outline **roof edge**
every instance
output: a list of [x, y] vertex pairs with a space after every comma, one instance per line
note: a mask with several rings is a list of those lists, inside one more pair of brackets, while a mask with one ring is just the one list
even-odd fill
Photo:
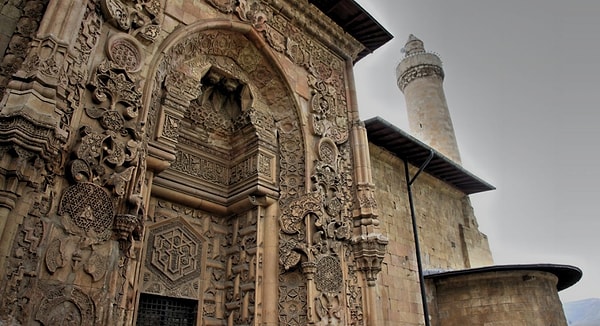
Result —
[[[471, 194], [491, 190], [495, 190], [496, 188], [467, 170], [463, 167], [428, 145], [382, 118], [378, 116], [373, 118], [363, 121], [367, 130], [368, 141], [376, 145], [384, 148], [391, 152], [403, 161], [406, 161], [415, 166], [421, 166], [426, 160], [430, 153], [433, 153], [433, 158], [424, 171], [432, 176], [453, 186], [466, 194]], [[393, 138], [393, 141], [389, 140], [383, 138]]]
[[510, 265], [497, 265], [489, 266], [467, 269], [432, 273], [424, 276], [427, 279], [432, 279], [432, 280], [449, 278], [455, 276], [489, 273], [496, 272], [519, 271], [539, 271], [553, 274], [558, 277], [557, 290], [560, 291], [569, 288], [578, 282], [582, 278], [583, 274], [582, 270], [575, 266], [558, 264], [514, 264]]

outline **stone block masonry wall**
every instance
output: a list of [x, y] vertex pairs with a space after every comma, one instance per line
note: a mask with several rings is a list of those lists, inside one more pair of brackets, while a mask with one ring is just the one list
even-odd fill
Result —
[[521, 326], [565, 326], [566, 322], [562, 308], [556, 289], [557, 277], [548, 272], [520, 270], [521, 271], [502, 271], [453, 276], [441, 279], [427, 280], [428, 284], [436, 292], [432, 294], [435, 298], [433, 303], [437, 308], [437, 315], [432, 314], [432, 325], [481, 325], [498, 326], [502, 325]]
[[[415, 252], [410, 213], [403, 162], [388, 151], [370, 144], [371, 163], [374, 182], [377, 186], [376, 199], [379, 205], [382, 227], [389, 238], [388, 251], [383, 263], [379, 284], [384, 324], [419, 325], [423, 321]], [[418, 224], [424, 269], [447, 270], [454, 270], [472, 267], [469, 254], [479, 257], [478, 262], [483, 265], [492, 263], [486, 237], [477, 230], [471, 206], [466, 195], [443, 182], [423, 173], [413, 185], [413, 196]], [[418, 167], [410, 167], [413, 175]], [[468, 234], [468, 239], [463, 235]]]

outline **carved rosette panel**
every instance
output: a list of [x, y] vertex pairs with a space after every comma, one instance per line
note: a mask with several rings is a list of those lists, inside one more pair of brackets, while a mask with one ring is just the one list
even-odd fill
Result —
[[88, 120], [82, 120], [76, 143], [72, 150], [72, 159], [67, 165], [67, 175], [74, 183], [91, 183], [109, 190], [115, 208], [114, 229], [123, 251], [127, 255], [133, 239], [140, 236], [143, 210], [141, 196], [141, 190], [144, 180], [146, 151], [144, 133], [138, 119], [141, 102], [140, 79], [136, 74], [144, 60], [140, 44], [132, 37], [126, 34], [115, 34], [107, 41], [105, 50], [107, 58], [96, 67], [87, 86], [89, 90], [85, 110]]
[[342, 288], [342, 282], [343, 276], [342, 269], [340, 261], [337, 257], [333, 256], [324, 256], [316, 261], [315, 283], [317, 290], [327, 293], [339, 293]]
[[[353, 227], [352, 209], [354, 204], [352, 158], [348, 141], [350, 128], [345, 81], [345, 62], [282, 15], [275, 13], [267, 6], [256, 4], [253, 12], [261, 12], [266, 19], [260, 28], [268, 44], [275, 50], [285, 55], [294, 63], [305, 68], [308, 73], [308, 84], [312, 91], [309, 106], [310, 111], [309, 122], [315, 135], [319, 137], [312, 177], [313, 186], [309, 194], [297, 193], [280, 202], [282, 209], [280, 221], [280, 265], [289, 273], [298, 268], [301, 263], [309, 281], [315, 278], [309, 265], [329, 263], [338, 267], [329, 269], [337, 282], [323, 282], [315, 285], [319, 293], [308, 299], [309, 310], [318, 312], [308, 316], [309, 321], [316, 323], [345, 322], [346, 318], [356, 324], [362, 323], [362, 310], [354, 306], [344, 313], [345, 302], [362, 303], [355, 297], [362, 297], [354, 268], [343, 272], [340, 263], [335, 257], [341, 257], [347, 252], [351, 252], [350, 240]], [[210, 4], [226, 14], [245, 8], [242, 2], [208, 0]], [[286, 191], [288, 186], [296, 182], [302, 183], [303, 179], [288, 178], [281, 181], [281, 189]], [[342, 297], [343, 279], [348, 287], [352, 287], [354, 299]], [[280, 302], [285, 301], [285, 292], [280, 287]], [[351, 254], [345, 264], [353, 265]], [[280, 139], [281, 148], [287, 146], [285, 140]], [[280, 319], [288, 313], [280, 310]], [[286, 162], [282, 159], [279, 166], [285, 166]], [[335, 283], [335, 289], [325, 287]], [[328, 279], [323, 275], [319, 274], [319, 279]]]
[[95, 318], [96, 308], [92, 299], [82, 291], [76, 287], [60, 287], [49, 288], [45, 291], [39, 308], [35, 316], [36, 321], [38, 321], [43, 325], [67, 325], [71, 326], [88, 325], [96, 325]]
[[142, 49], [139, 43], [138, 43], [133, 39], [125, 35], [120, 34], [116, 34], [108, 40], [106, 50], [108, 58], [118, 67], [119, 67], [130, 73], [133, 73], [139, 71], [143, 62], [142, 53]]
[[106, 232], [113, 225], [114, 212], [114, 208], [112, 200], [105, 190], [98, 186], [91, 183], [79, 183], [66, 189], [63, 194], [58, 209], [58, 215], [67, 215], [76, 226], [85, 232], [92, 230], [98, 234]]
[[147, 246], [146, 268], [155, 274], [167, 288], [171, 289], [196, 279], [200, 276], [202, 269], [200, 265], [202, 250], [202, 242], [200, 236], [186, 223], [181, 219], [175, 219], [150, 227], [149, 232]]
[[163, 14], [163, 5], [160, 0], [101, 0], [101, 7], [107, 21], [117, 28], [132, 35], [137, 37], [141, 40], [148, 42], [154, 42], [161, 31], [161, 17]]
[[[248, 85], [251, 94], [255, 95], [252, 106], [262, 111], [261, 106], [272, 112], [279, 137], [279, 182], [282, 232], [280, 236], [281, 263], [286, 271], [284, 278], [299, 268], [301, 260], [313, 261], [322, 256], [342, 257], [350, 247], [349, 241], [352, 229], [353, 186], [351, 155], [348, 142], [349, 126], [345, 88], [345, 66], [344, 61], [298, 30], [283, 17], [272, 17], [279, 25], [266, 24], [264, 31], [268, 42], [274, 49], [283, 53], [296, 63], [304, 67], [309, 73], [308, 84], [314, 90], [310, 103], [310, 121], [314, 135], [325, 140], [318, 144], [313, 174], [313, 187], [308, 194], [304, 191], [305, 178], [304, 169], [305, 150], [300, 131], [298, 115], [289, 107], [295, 107], [278, 75], [262, 57], [245, 54], [255, 51], [247, 46], [248, 42], [243, 35], [224, 31], [203, 31], [186, 38], [167, 52], [156, 73], [148, 123], [150, 137], [160, 136], [162, 126], [158, 125], [163, 104], [158, 97], [169, 92], [164, 83], [169, 71], [182, 70], [184, 66], [203, 75], [213, 67], [218, 67], [230, 76], [236, 76], [242, 84]], [[318, 307], [318, 302], [325, 310], [323, 314], [305, 315], [313, 322], [359, 320], [358, 307], [344, 311], [347, 300], [343, 295], [344, 286], [349, 287], [351, 278], [355, 297], [361, 297], [358, 278], [354, 278], [355, 268], [341, 271], [342, 278], [338, 292], [332, 296], [316, 294], [310, 298], [304, 297], [302, 306]], [[226, 137], [231, 127], [227, 120], [215, 119], [213, 114], [200, 114], [207, 111], [199, 100], [192, 102], [186, 118], [200, 126], [199, 137], [208, 140], [209, 128], [218, 128], [220, 135]], [[169, 136], [180, 144], [199, 148], [185, 133], [185, 118]], [[212, 5], [225, 12], [238, 9], [237, 4], [213, 0]], [[336, 300], [339, 304], [333, 305], [327, 304], [329, 299]], [[238, 304], [236, 295], [229, 294], [230, 298]], [[280, 302], [284, 300], [284, 292], [280, 289]], [[203, 89], [200, 99], [207, 96]], [[344, 258], [342, 264], [348, 264]]]
[[89, 277], [92, 283], [98, 282], [104, 279], [108, 272], [110, 261], [108, 257], [111, 250], [111, 244], [106, 242], [112, 235], [113, 220], [115, 215], [113, 202], [108, 193], [101, 187], [91, 183], [79, 183], [65, 189], [58, 205], [58, 217], [61, 222], [63, 231], [54, 235], [48, 244], [43, 258], [46, 270], [54, 279], [64, 282], [74, 274], [78, 274], [82, 271]]
[[[348, 148], [346, 144], [338, 146], [333, 139], [323, 138], [318, 144], [316, 149], [317, 155], [312, 176], [312, 191], [283, 207], [280, 219], [281, 232], [280, 241], [280, 261], [284, 269], [291, 272], [300, 267], [307, 278], [309, 287], [314, 286], [316, 290], [307, 300], [307, 305], [313, 313], [308, 315], [309, 321], [319, 324], [338, 323], [343, 324], [347, 322], [358, 325], [362, 323], [362, 301], [355, 299], [362, 297], [361, 290], [355, 268], [343, 267], [354, 265], [350, 242], [352, 234], [352, 198]], [[284, 300], [283, 293], [280, 287], [280, 300]]]

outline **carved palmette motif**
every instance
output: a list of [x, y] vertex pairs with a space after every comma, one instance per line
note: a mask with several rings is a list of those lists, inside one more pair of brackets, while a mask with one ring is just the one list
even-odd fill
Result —
[[[292, 310], [300, 307], [312, 311], [299, 313], [307, 320], [317, 323], [341, 323], [362, 324], [361, 313], [362, 296], [356, 269], [341, 268], [352, 262], [350, 238], [352, 229], [353, 186], [351, 155], [348, 142], [349, 126], [344, 61], [295, 27], [284, 16], [270, 14], [269, 8], [253, 6], [265, 12], [268, 19], [257, 30], [262, 31], [269, 45], [306, 69], [309, 77], [307, 81], [312, 93], [309, 103], [309, 124], [316, 139], [327, 139], [316, 147], [318, 160], [313, 163], [313, 186], [307, 194], [304, 187], [306, 177], [304, 163], [306, 151], [300, 131], [301, 121], [291, 107], [295, 106], [287, 96], [289, 92], [264, 58], [245, 54], [254, 51], [247, 46], [248, 42], [243, 35], [219, 30], [198, 32], [185, 38], [166, 52], [154, 76], [154, 86], [148, 121], [148, 134], [153, 140], [163, 137], [170, 142], [198, 148], [182, 131], [188, 118], [199, 126], [199, 137], [206, 137], [208, 128], [224, 137], [232, 127], [229, 120], [222, 120], [223, 115], [214, 115], [202, 108], [202, 96], [190, 103], [190, 111], [184, 111], [184, 120], [165, 114], [165, 120], [160, 120], [164, 104], [160, 98], [168, 98], [171, 91], [164, 85], [171, 71], [204, 71], [201, 76], [212, 66], [218, 67], [250, 87], [256, 103], [262, 103], [272, 113], [279, 142], [279, 203], [281, 208], [280, 261], [284, 279], [301, 269], [309, 269], [307, 262], [340, 262], [329, 264], [333, 275], [343, 275], [332, 288], [321, 287], [310, 298], [305, 295], [298, 297], [300, 304], [293, 306], [283, 304], [290, 297], [280, 286], [280, 318], [294, 315]], [[234, 286], [227, 294], [231, 322], [243, 324], [248, 321], [236, 314], [239, 305], [251, 299], [236, 291]], [[248, 2], [238, 2], [207, 0], [212, 5], [225, 13], [237, 12], [239, 20], [248, 21], [252, 15], [240, 16], [236, 10], [250, 11], [243, 9]], [[204, 169], [193, 168], [188, 164], [180, 164], [175, 161], [172, 166], [196, 175], [205, 173]], [[201, 162], [190, 153], [177, 153], [177, 160], [184, 159], [190, 162]], [[216, 303], [205, 308], [208, 315], [217, 315]], [[303, 279], [316, 289], [314, 274]], [[347, 289], [352, 289], [352, 300], [343, 293]], [[232, 283], [241, 282], [241, 278], [233, 278]], [[231, 264], [237, 264], [239, 258], [235, 257]], [[319, 279], [329, 279], [322, 274]], [[223, 277], [215, 273], [215, 279]]]
[[139, 38], [144, 41], [150, 42], [154, 42], [161, 30], [161, 18], [163, 10], [161, 1], [157, 0], [101, 0], [102, 10], [108, 21], [117, 28]]
[[[138, 214], [140, 210], [140, 201], [138, 196], [140, 177], [143, 173], [145, 155], [144, 134], [138, 120], [141, 98], [139, 79], [135, 74], [143, 61], [141, 48], [134, 39], [125, 34], [113, 36], [107, 43], [107, 59], [100, 63], [96, 68], [88, 86], [91, 92], [93, 102], [85, 106], [86, 115], [98, 122], [99, 128], [92, 126], [81, 126], [77, 143], [73, 150], [74, 159], [69, 163], [67, 174], [75, 182], [90, 182], [111, 189], [115, 197], [124, 199], [116, 203], [117, 214]], [[117, 229], [129, 229], [127, 218], [119, 215]]]
[[[352, 233], [352, 210], [351, 181], [347, 145], [342, 145], [340, 151], [334, 140], [324, 137], [317, 145], [318, 158], [315, 162], [312, 177], [313, 188], [310, 193], [295, 200], [283, 207], [280, 219], [281, 232], [280, 241], [280, 261], [284, 269], [291, 271], [299, 267], [306, 276], [310, 287], [311, 282], [316, 290], [306, 303], [312, 313], [308, 313], [308, 320], [318, 324], [361, 324], [361, 303], [356, 297], [362, 297], [355, 268], [344, 269], [343, 265], [353, 265], [350, 240]], [[280, 307], [286, 307], [283, 302], [286, 298], [280, 287]], [[280, 316], [286, 316], [290, 312], [280, 311]], [[351, 292], [354, 299], [349, 297]], [[345, 291], [349, 289], [353, 292]]]
[[75, 41], [74, 50], [68, 60], [68, 63], [61, 73], [60, 81], [65, 90], [64, 97], [67, 104], [65, 107], [66, 111], [64, 119], [66, 126], [70, 124], [72, 113], [82, 107], [82, 97], [84, 96], [89, 74], [88, 69], [88, 63], [92, 54], [98, 43], [103, 23], [101, 16], [97, 11], [97, 5], [92, 1], [88, 1], [86, 9], [77, 39]]
[[240, 0], [236, 1], [232, 0], [208, 0], [206, 1], [219, 10], [225, 13], [230, 13], [235, 12], [242, 21], [250, 23], [258, 30], [263, 30], [268, 20], [268, 14], [260, 0]]

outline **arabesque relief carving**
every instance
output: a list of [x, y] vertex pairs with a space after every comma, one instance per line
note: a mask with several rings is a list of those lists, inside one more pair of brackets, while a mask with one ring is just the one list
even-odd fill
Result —
[[46, 326], [61, 325], [75, 326], [92, 325], [96, 325], [95, 318], [96, 308], [91, 298], [77, 287], [71, 288], [64, 286], [58, 286], [56, 287], [47, 289], [45, 292], [39, 308], [35, 316], [35, 320]]
[[[351, 193], [352, 179], [348, 166], [347, 147], [343, 144], [340, 152], [333, 139], [323, 138], [317, 145], [318, 158], [315, 162], [312, 178], [313, 187], [311, 192], [293, 201], [282, 209], [280, 224], [282, 233], [280, 239], [280, 260], [285, 270], [301, 269], [306, 276], [309, 289], [314, 287], [315, 291], [309, 291], [306, 304], [308, 308], [308, 320], [318, 324], [358, 324], [362, 323], [361, 302], [355, 299], [362, 297], [355, 267], [343, 271], [342, 265], [354, 266], [350, 242], [353, 226], [352, 208], [353, 202]], [[280, 288], [280, 305], [283, 305], [284, 293]], [[280, 311], [280, 315], [288, 315], [287, 311]], [[288, 273], [282, 275], [283, 279], [287, 278]], [[351, 307], [346, 314], [345, 307]]]
[[[309, 288], [314, 285], [316, 292], [309, 291], [305, 305], [308, 310], [307, 319], [315, 323], [345, 323], [347, 318], [354, 324], [363, 324], [362, 315], [361, 288], [356, 274], [359, 270], [354, 266], [351, 241], [354, 222], [354, 207], [375, 206], [369, 186], [359, 195], [353, 195], [354, 183], [349, 143], [350, 127], [345, 89], [345, 62], [280, 15], [271, 13], [269, 7], [256, 5], [255, 9], [265, 14], [265, 24], [255, 30], [262, 31], [268, 44], [277, 51], [287, 56], [292, 62], [305, 68], [308, 73], [307, 83], [313, 93], [309, 101], [309, 121], [313, 134], [321, 139], [317, 148], [312, 177], [313, 189], [307, 194], [300, 192], [286, 193], [288, 184], [302, 183], [303, 178], [296, 179], [280, 175], [280, 189], [283, 194], [280, 198], [281, 211], [280, 262], [283, 269], [289, 272], [282, 274], [282, 282], [287, 282], [287, 278], [295, 269], [302, 268], [307, 277]], [[310, 265], [321, 261], [330, 262], [342, 256], [345, 265], [352, 266], [342, 273], [341, 263], [334, 274], [340, 276], [334, 291], [327, 292], [325, 288], [315, 285], [315, 276]], [[224, 13], [230, 13], [243, 8], [242, 3], [212, 0], [208, 2]], [[283, 304], [284, 292], [280, 287], [280, 319], [288, 314]], [[280, 156], [280, 166], [285, 173], [286, 159]], [[345, 284], [349, 294], [344, 297], [342, 290]], [[348, 316], [344, 311], [346, 305], [351, 306]], [[284, 125], [278, 125], [279, 132], [285, 132]], [[281, 149], [285, 150], [286, 142], [280, 142]]]
[[163, 10], [163, 5], [160, 0], [101, 0], [102, 10], [107, 19], [113, 26], [138, 38], [143, 41], [154, 42], [161, 30], [161, 22]]
[[[146, 217], [145, 179], [148, 151], [160, 160], [161, 167], [151, 171], [153, 186], [160, 187], [170, 182], [193, 189], [186, 194], [200, 193], [217, 206], [227, 207], [233, 201], [246, 200], [251, 191], [268, 193], [281, 209], [279, 242], [280, 246], [279, 318], [289, 324], [362, 324], [362, 285], [352, 245], [355, 197], [346, 78], [346, 62], [320, 38], [307, 32], [307, 27], [287, 11], [303, 4], [286, 5], [286, 10], [275, 11], [270, 1], [247, 0], [239, 1], [206, 0], [217, 10], [254, 29], [246, 34], [224, 29], [205, 30], [181, 36], [172, 47], [165, 47], [147, 75], [144, 55], [153, 51], [146, 47], [160, 38], [164, 2], [158, 0], [100, 0], [87, 2], [79, 15], [83, 20], [73, 46], [49, 36], [35, 41], [34, 55], [29, 56], [20, 79], [48, 82], [56, 91], [56, 121], [50, 126], [61, 133], [36, 132], [46, 139], [58, 139], [52, 153], [61, 154], [62, 191], [57, 191], [58, 205], [47, 211], [41, 224], [30, 221], [20, 230], [24, 245], [34, 246], [48, 229], [40, 259], [44, 280], [71, 282], [69, 290], [56, 288], [30, 317], [45, 325], [54, 323], [51, 306], [64, 313], [68, 323], [83, 324], [102, 319], [93, 308], [102, 304], [87, 290], [70, 290], [87, 281], [93, 287], [110, 280], [111, 306], [124, 311], [133, 305], [137, 254], [148, 252], [139, 263], [140, 286], [144, 292], [202, 300], [198, 307], [204, 318], [240, 325], [259, 324], [261, 248], [259, 207], [221, 217], [154, 198], [153, 217]], [[296, 76], [303, 85], [289, 85], [283, 73], [295, 68], [305, 69]], [[143, 222], [149, 223], [146, 245], [133, 244], [142, 235]], [[15, 280], [34, 271], [14, 268]], [[112, 251], [110, 240], [119, 240], [119, 254]], [[146, 103], [140, 85], [147, 83], [149, 99]], [[21, 155], [27, 162], [37, 162], [36, 156]], [[303, 95], [295, 89], [310, 89]]]
[[[287, 108], [295, 106], [286, 95], [287, 91], [271, 65], [243, 35], [226, 31], [212, 30], [192, 35], [169, 50], [155, 77], [155, 94], [162, 94], [163, 102], [152, 99], [148, 122], [148, 130], [151, 137], [157, 139], [158, 143], [173, 146], [176, 160], [171, 163], [171, 168], [195, 178], [198, 186], [226, 199], [232, 191], [241, 191], [250, 184], [251, 180], [259, 180], [273, 189], [278, 181], [288, 183], [289, 179], [274, 176], [276, 160], [293, 161], [287, 158], [301, 154], [295, 148], [283, 151], [283, 155], [276, 156], [277, 137], [290, 139], [289, 145], [299, 144], [297, 118], [289, 119], [295, 112]], [[175, 78], [195, 91], [196, 97], [189, 96], [193, 92], [178, 93], [178, 89], [171, 89], [166, 83], [173, 78], [171, 71], [187, 71], [186, 75]], [[283, 172], [291, 171], [295, 174], [300, 170], [296, 167], [302, 163], [298, 155], [291, 167]], [[298, 182], [294, 180], [294, 184], [289, 191], [296, 190]], [[187, 81], [196, 80], [196, 88]], [[276, 132], [283, 125], [285, 130]], [[157, 121], [164, 122], [157, 126]]]
[[222, 12], [227, 14], [235, 12], [240, 20], [250, 23], [255, 28], [258, 30], [263, 30], [268, 19], [267, 14], [265, 11], [265, 7], [260, 0], [240, 0], [236, 1], [228, 0], [208, 0], [206, 1]]
[[43, 13], [49, 0], [28, 0], [26, 1], [20, 1], [13, 3], [20, 11], [21, 16], [16, 24], [14, 32], [9, 41], [6, 51], [0, 64], [0, 98], [5, 95], [5, 89], [11, 78], [11, 76], [19, 70], [29, 51], [30, 43], [34, 38], [40, 22], [43, 16]]
[[122, 34], [114, 36], [108, 41], [107, 50], [108, 59], [101, 62], [96, 68], [88, 86], [92, 96], [92, 102], [84, 107], [87, 116], [98, 122], [100, 129], [91, 124], [80, 128], [77, 142], [72, 151], [72, 159], [68, 165], [67, 175], [76, 183], [89, 182], [111, 191], [111, 201], [115, 204], [114, 228], [117, 238], [123, 244], [122, 249], [126, 252], [132, 240], [140, 235], [143, 210], [140, 195], [145, 165], [145, 141], [142, 126], [138, 121], [141, 95], [139, 87], [139, 78], [135, 74], [143, 61], [141, 49], [135, 40], [127, 35]]

